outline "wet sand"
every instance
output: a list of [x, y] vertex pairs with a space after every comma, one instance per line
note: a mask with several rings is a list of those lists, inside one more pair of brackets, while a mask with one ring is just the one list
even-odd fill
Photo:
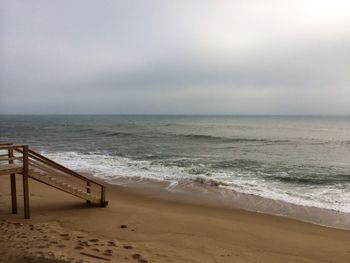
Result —
[[[34, 181], [30, 180], [31, 220], [23, 220], [23, 216], [21, 196], [19, 196], [19, 214], [11, 215], [9, 176], [0, 176], [0, 261], [5, 262], [177, 262], [350, 262], [350, 231], [324, 227], [287, 218], [241, 210], [236, 208], [219, 206], [209, 203], [193, 203], [188, 200], [175, 199], [169, 194], [152, 191], [143, 191], [139, 189], [108, 185], [107, 192], [108, 208], [102, 208], [86, 205], [84, 201]], [[18, 181], [18, 192], [21, 192], [20, 181]]]

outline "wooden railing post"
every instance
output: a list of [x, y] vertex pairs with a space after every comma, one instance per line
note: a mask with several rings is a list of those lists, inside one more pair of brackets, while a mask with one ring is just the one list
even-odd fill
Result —
[[24, 145], [26, 146], [23, 146], [23, 187], [24, 205], [24, 209], [25, 219], [29, 219], [30, 218], [29, 199], [28, 179], [29, 161], [28, 158], [29, 158], [28, 153], [28, 145]]
[[102, 186], [101, 189], [101, 202], [100, 206], [103, 207], [107, 206], [106, 205], [106, 195], [105, 186]]
[[[11, 187], [11, 194], [12, 208], [12, 212], [13, 214], [17, 214], [18, 210], [17, 209], [17, 202], [16, 185], [16, 173], [15, 175], [14, 173], [10, 175]], [[8, 157], [10, 158], [14, 158], [13, 149], [9, 149], [8, 152]], [[10, 159], [9, 162], [9, 164], [13, 164], [14, 162], [14, 161]]]
[[[87, 181], [87, 193], [91, 193], [90, 185], [91, 187], [91, 185], [89, 181]], [[91, 201], [89, 200], [86, 201], [87, 204], [91, 204]]]

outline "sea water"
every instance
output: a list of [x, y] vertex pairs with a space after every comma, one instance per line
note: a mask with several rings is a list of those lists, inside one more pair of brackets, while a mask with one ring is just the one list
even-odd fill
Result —
[[18, 116], [0, 115], [0, 141], [8, 141], [28, 144], [34, 149], [73, 169], [89, 173], [104, 180], [116, 183], [126, 178], [133, 178], [160, 181], [165, 185], [173, 187], [181, 183], [197, 183], [216, 188], [222, 188], [240, 193], [244, 193], [303, 206], [322, 208], [350, 214], [350, 117], [344, 116], [162, 116], [74, 115], [56, 115]]

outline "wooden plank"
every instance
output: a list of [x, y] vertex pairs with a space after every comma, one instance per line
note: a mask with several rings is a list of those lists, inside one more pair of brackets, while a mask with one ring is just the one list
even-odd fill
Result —
[[34, 160], [45, 163], [45, 165], [50, 166], [59, 170], [60, 171], [67, 173], [83, 181], [89, 182], [100, 187], [102, 192], [103, 185], [96, 182], [71, 170], [49, 159], [31, 150], [29, 150], [31, 160], [36, 159]]
[[0, 145], [13, 145], [13, 143], [12, 142], [9, 142], [5, 143], [0, 143]]
[[17, 196], [16, 191], [17, 193], [16, 186], [16, 174], [11, 174], [11, 180], [10, 178], [11, 186], [11, 196], [12, 208], [12, 212], [13, 214], [17, 214], [18, 211], [17, 206]]
[[83, 176], [76, 172], [49, 159], [44, 156], [39, 154], [36, 152], [32, 150], [29, 150], [30, 153], [32, 158], [38, 159], [40, 161], [46, 162], [48, 165], [55, 166], [55, 168], [68, 173], [85, 181], [88, 181], [92, 183], [101, 187], [103, 186], [103, 185], [88, 178], [84, 176]]
[[[87, 184], [86, 189], [87, 193], [90, 194], [91, 192], [90, 182], [85, 183]], [[90, 204], [92, 202], [89, 200], [87, 200], [87, 204]]]
[[43, 176], [41, 176], [37, 174], [34, 172], [30, 172], [29, 176], [33, 179], [37, 181], [45, 184], [52, 187], [67, 193], [75, 196], [84, 200], [89, 200], [95, 203], [99, 203], [100, 201], [101, 200], [97, 197], [93, 195], [87, 196], [88, 195], [77, 194], [77, 193], [70, 190], [65, 187], [60, 186], [62, 185], [55, 185], [57, 184], [52, 181], [49, 181], [49, 179], [44, 179]]
[[17, 173], [22, 173], [23, 171], [23, 166], [20, 164], [3, 164], [5, 165], [0, 165], [0, 175], [7, 175]]
[[[12, 212], [13, 214], [17, 214], [18, 211], [17, 206], [17, 202], [16, 185], [16, 175], [17, 174], [13, 173], [10, 175], [11, 189], [11, 194]], [[10, 149], [9, 151], [8, 149], [9, 164], [14, 164], [14, 159], [12, 158], [15, 158], [12, 149]]]
[[77, 185], [82, 188], [84, 187], [85, 183], [84, 181], [78, 182], [71, 179], [78, 179], [75, 177], [70, 178], [69, 175], [69, 174], [64, 173], [61, 171], [54, 170], [52, 167], [49, 167], [45, 165], [43, 165], [35, 161], [35, 162], [31, 161], [31, 159], [29, 163], [35, 168], [36, 168], [41, 171], [45, 172], [47, 176], [50, 175], [53, 179], [54, 177], [55, 176], [63, 180], [69, 181], [69, 183]]
[[61, 171], [57, 171], [57, 170], [49, 166], [41, 164], [41, 163], [34, 161], [30, 160], [29, 162], [31, 166], [32, 166], [40, 170], [42, 170], [49, 174], [55, 175], [56, 176], [61, 177], [65, 175], [67, 175]]
[[27, 147], [29, 146], [25, 144], [14, 144], [12, 145], [0, 145], [0, 150], [16, 149]]
[[22, 157], [2, 157], [1, 156], [0, 161], [10, 161], [17, 160], [21, 160], [24, 158]]
[[23, 149], [23, 187], [24, 205], [24, 209], [25, 219], [29, 219], [30, 217], [29, 197], [28, 175], [29, 169], [28, 150], [28, 146], [24, 146]]
[[107, 260], [105, 261], [110, 261], [110, 259], [108, 258], [103, 257], [92, 254], [91, 254], [84, 252], [80, 252], [81, 255], [83, 255], [98, 259]]
[[107, 203], [106, 202], [106, 195], [105, 186], [103, 186], [101, 192], [101, 202], [100, 206], [102, 207], [106, 207]]
[[57, 176], [59, 178], [69, 181], [69, 182], [80, 186], [78, 187], [84, 188], [86, 184], [87, 185], [86, 188], [92, 189], [91, 183], [89, 181], [81, 180], [81, 179], [74, 176], [72, 176], [68, 173], [66, 173], [62, 171], [52, 167], [46, 164], [40, 163], [40, 162], [36, 160], [30, 159], [29, 162], [31, 166], [40, 170], [44, 171], [48, 174]]

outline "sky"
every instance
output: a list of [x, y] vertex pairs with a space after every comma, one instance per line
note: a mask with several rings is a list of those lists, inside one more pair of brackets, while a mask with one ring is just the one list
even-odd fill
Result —
[[115, 1], [65, 0], [42, 1], [36, 0], [0, 0], [0, 114], [297, 114], [350, 114], [350, 1], [346, 0], [203, 0]]

